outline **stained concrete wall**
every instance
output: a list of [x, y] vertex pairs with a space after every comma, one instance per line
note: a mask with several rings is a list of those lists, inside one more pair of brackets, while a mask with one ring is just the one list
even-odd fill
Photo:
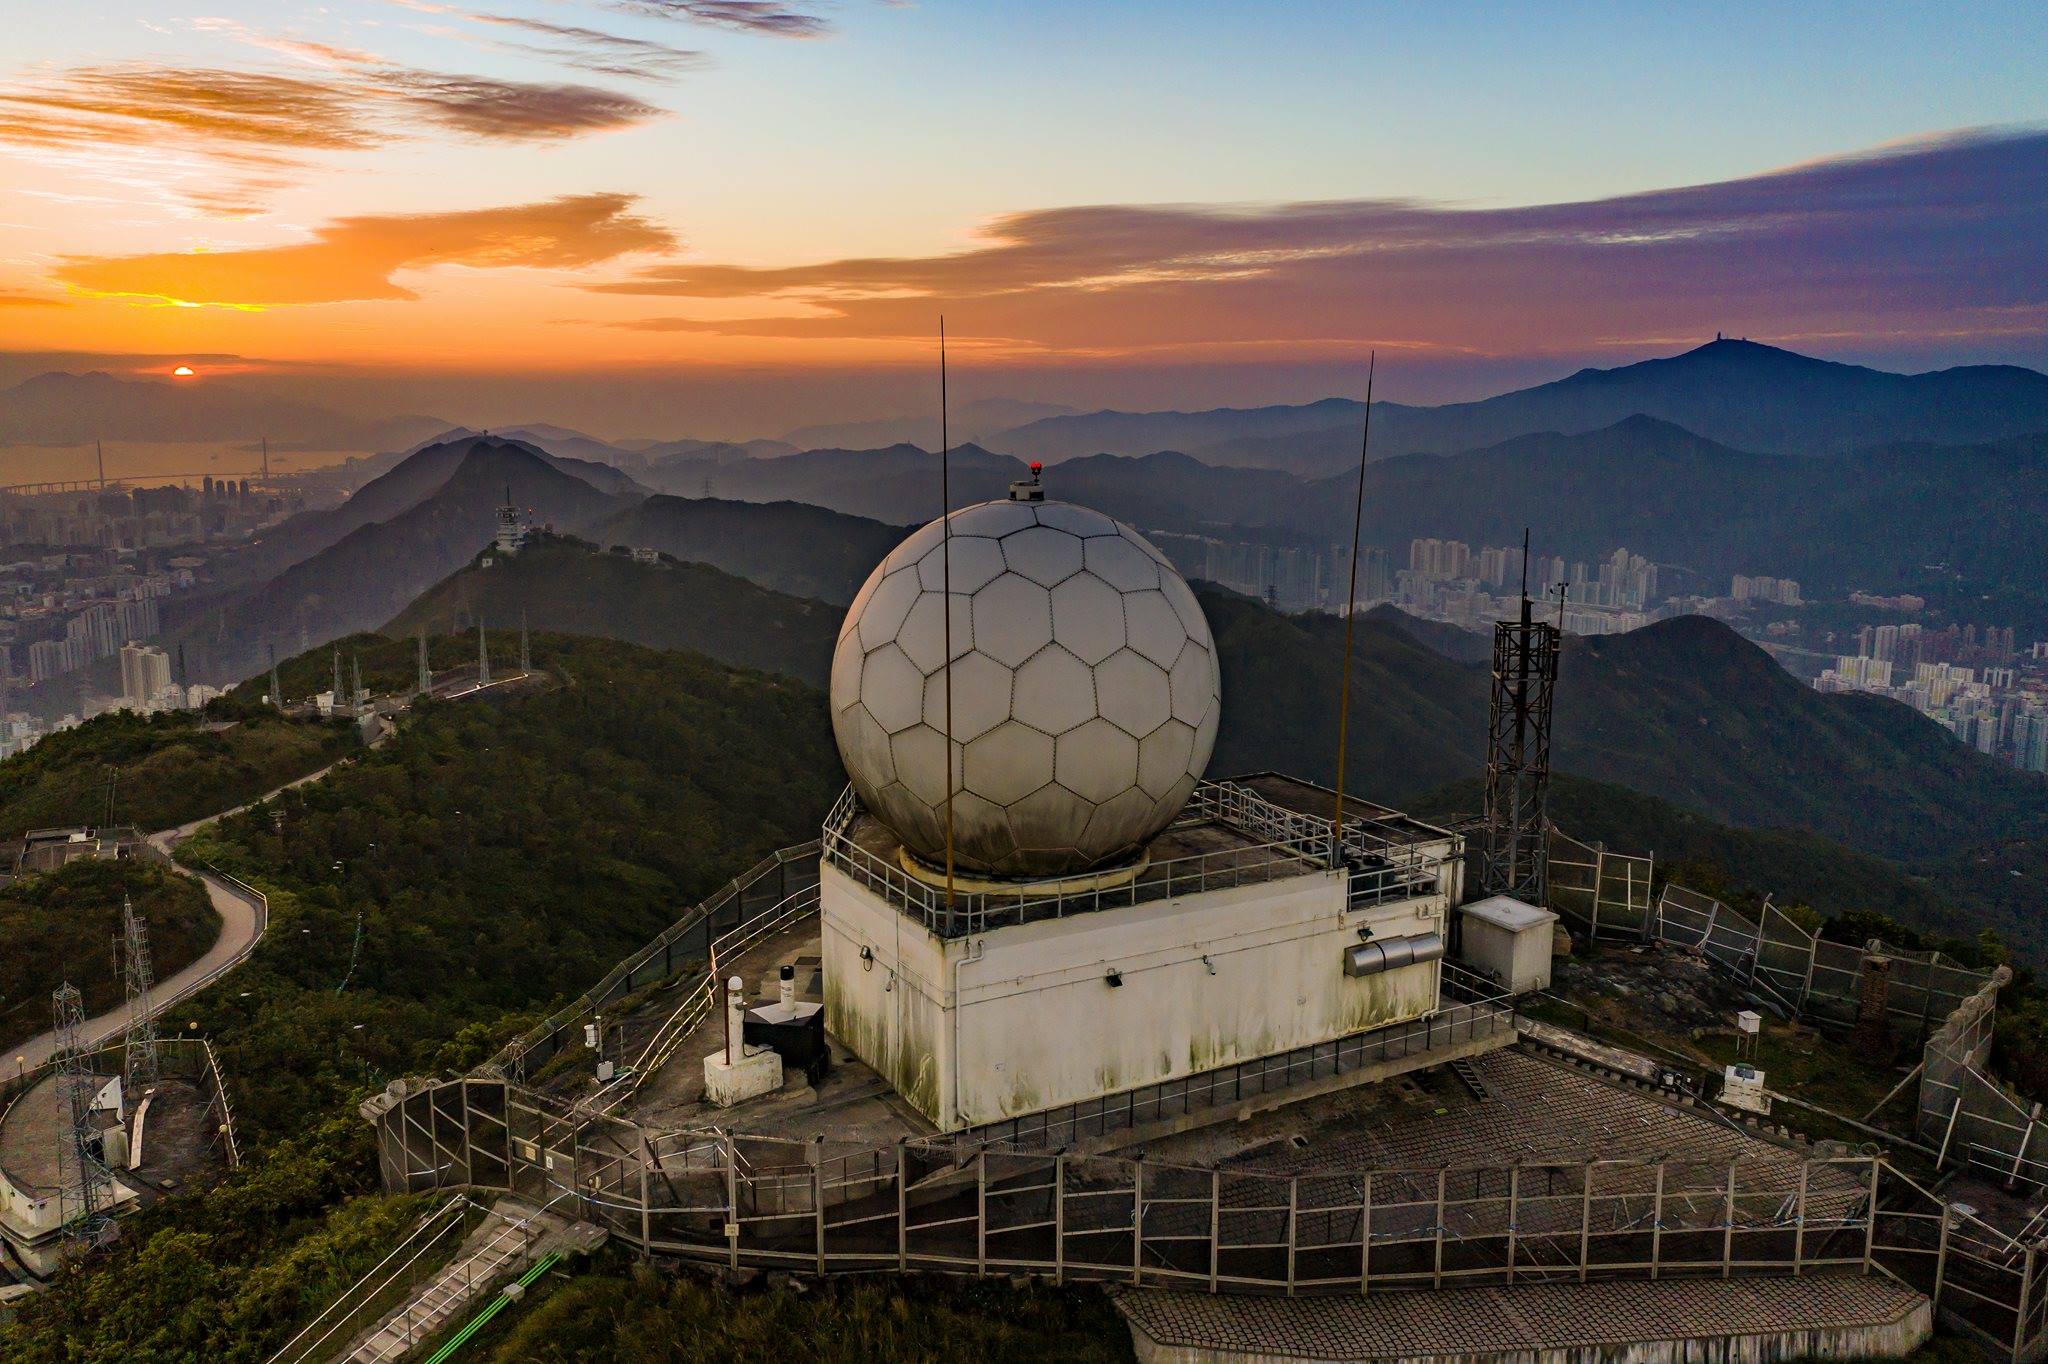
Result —
[[1066, 1104], [1423, 1016], [1436, 1009], [1440, 966], [1433, 962], [1368, 977], [1345, 977], [1342, 956], [1368, 924], [1377, 938], [1443, 931], [1448, 902], [1442, 894], [1351, 912], [1342, 875], [1329, 871], [998, 929], [966, 939], [941, 940], [827, 863], [822, 872], [821, 912], [827, 1027], [944, 1131]]

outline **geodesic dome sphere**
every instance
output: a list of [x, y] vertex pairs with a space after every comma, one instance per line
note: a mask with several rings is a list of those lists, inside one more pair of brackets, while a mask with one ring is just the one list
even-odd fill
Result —
[[[1133, 530], [1096, 511], [1066, 503], [999, 499], [951, 514], [952, 713], [955, 864], [961, 870], [1009, 878], [1074, 874], [1130, 856], [1167, 825], [1186, 803], [1211, 755], [1220, 711], [1220, 677], [1209, 627], [1192, 590], [1162, 554]], [[934, 866], [943, 863], [947, 741], [942, 524], [936, 520], [907, 537], [873, 572], [846, 613], [831, 669], [830, 698], [836, 741], [858, 796], [913, 854]]]

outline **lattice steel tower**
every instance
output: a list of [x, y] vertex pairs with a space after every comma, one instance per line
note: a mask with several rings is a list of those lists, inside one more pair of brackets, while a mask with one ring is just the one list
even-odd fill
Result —
[[1485, 893], [1509, 895], [1540, 907], [1544, 902], [1547, 883], [1546, 829], [1552, 711], [1559, 655], [1560, 627], [1534, 620], [1527, 588], [1527, 541], [1525, 535], [1522, 593], [1518, 620], [1496, 622], [1493, 652], [1481, 883]]
[[124, 1085], [129, 1092], [138, 1093], [161, 1078], [158, 1040], [152, 1005], [153, 975], [145, 920], [135, 911], [132, 901], [124, 895], [123, 916], [123, 935], [119, 943], [129, 1020], [124, 1037]]
[[104, 1209], [111, 1191], [112, 1175], [96, 1148], [97, 1134], [92, 1121], [93, 1104], [101, 1082], [87, 1065], [82, 1038], [84, 1019], [81, 993], [67, 980], [53, 994], [53, 1017], [58, 1045], [53, 1064], [68, 1114], [68, 1130], [60, 1134], [58, 1155], [60, 1219], [73, 1239], [96, 1242], [107, 1220]]

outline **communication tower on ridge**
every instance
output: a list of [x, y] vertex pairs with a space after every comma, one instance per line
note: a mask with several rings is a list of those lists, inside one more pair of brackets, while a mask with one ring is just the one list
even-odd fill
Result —
[[1485, 828], [1481, 862], [1482, 888], [1489, 895], [1507, 895], [1533, 905], [1544, 905], [1547, 885], [1546, 831], [1551, 723], [1561, 635], [1562, 603], [1559, 626], [1535, 620], [1527, 587], [1528, 541], [1525, 531], [1522, 587], [1518, 619], [1496, 623], [1492, 660], [1485, 803]]
[[157, 1082], [161, 1075], [158, 1041], [151, 998], [153, 977], [146, 922], [136, 911], [130, 898], [123, 896], [123, 936], [117, 942], [125, 988], [128, 1017], [123, 1053], [124, 1086], [133, 1094]]

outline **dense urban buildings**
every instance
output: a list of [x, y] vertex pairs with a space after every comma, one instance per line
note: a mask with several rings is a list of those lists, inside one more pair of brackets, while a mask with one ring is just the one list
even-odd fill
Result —
[[2027, 771], [2048, 772], [2048, 642], [2033, 643], [2023, 655], [2016, 648], [2012, 628], [1966, 626], [1929, 630], [1915, 622], [1862, 627], [1856, 654], [1839, 656], [1834, 666], [1823, 671], [1814, 685], [1824, 692], [1870, 692], [1906, 703], [1951, 731], [1959, 740]]

